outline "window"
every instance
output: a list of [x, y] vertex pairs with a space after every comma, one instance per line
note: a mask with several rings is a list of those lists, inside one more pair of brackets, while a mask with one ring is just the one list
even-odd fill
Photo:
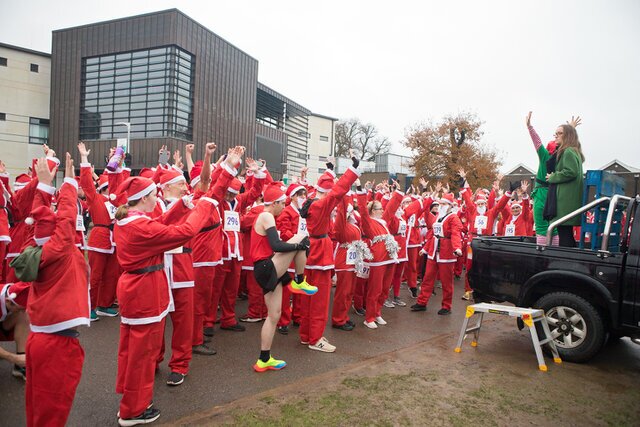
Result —
[[319, 140], [324, 142], [328, 142], [329, 138], [328, 140], [328, 136], [321, 136], [320, 135]]
[[[101, 57], [84, 58], [82, 66], [80, 132], [80, 139], [110, 139], [118, 137], [124, 131], [125, 127], [112, 124], [119, 121], [132, 123], [132, 136], [142, 138], [166, 136], [192, 140], [193, 126], [193, 111], [194, 57], [189, 53], [174, 46], [120, 53]], [[98, 108], [96, 112], [96, 97]]]
[[0, 121], [6, 121], [6, 113], [0, 113]]
[[39, 68], [38, 64], [32, 64], [34, 63], [30, 64], [30, 71], [33, 72], [38, 73], [39, 69]]
[[7, 64], [7, 58], [3, 57], [0, 57], [0, 66], [5, 66], [6, 68]]
[[46, 144], [48, 141], [49, 123], [49, 119], [31, 118], [29, 120], [30, 125], [29, 128], [29, 143], [36, 144]]

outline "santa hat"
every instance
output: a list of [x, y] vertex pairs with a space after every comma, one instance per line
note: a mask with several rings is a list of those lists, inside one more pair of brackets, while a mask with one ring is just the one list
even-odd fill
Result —
[[302, 190], [306, 191], [306, 187], [298, 183], [291, 183], [287, 188], [286, 192], [286, 196], [290, 198], [296, 194], [298, 192]]
[[455, 199], [453, 194], [451, 193], [446, 193], [448, 194], [443, 194], [441, 198], [440, 199], [440, 203], [446, 203], [450, 205], [453, 205]]
[[31, 286], [30, 282], [17, 282], [8, 286], [6, 297], [15, 304], [23, 308], [26, 308], [29, 294], [29, 291]]
[[325, 171], [318, 179], [317, 183], [315, 187], [317, 191], [325, 193], [326, 192], [328, 192], [333, 188], [334, 184], [334, 177], [330, 174], [326, 172]]
[[410, 203], [414, 200], [409, 196], [405, 196], [402, 200], [401, 204], [402, 203]]
[[180, 182], [186, 182], [183, 173], [175, 169], [171, 168], [172, 169], [164, 169], [161, 171], [159, 184], [160, 188], [164, 188], [168, 185], [174, 184]]
[[285, 200], [287, 196], [286, 197], [285, 190], [286, 188], [282, 182], [276, 181], [271, 183], [264, 189], [263, 194], [263, 200], [265, 205], [269, 205], [275, 202]]
[[[60, 160], [58, 158], [54, 157], [46, 157], [47, 165], [48, 165], [48, 169], [53, 172], [56, 168], [58, 168], [60, 164]], [[33, 158], [35, 159], [32, 159], [32, 175], [35, 179], [36, 175], [36, 169], [37, 159]]]
[[125, 193], [127, 198], [127, 202], [138, 200], [147, 195], [151, 193], [156, 187], [155, 183], [150, 179], [138, 176], [128, 178], [122, 183], [118, 189], [117, 193]]
[[518, 202], [512, 202], [510, 206], [511, 208], [516, 207], [522, 208], [522, 204]]
[[25, 219], [25, 223], [28, 225], [34, 225], [34, 239], [37, 245], [42, 246], [48, 241], [55, 231], [56, 225], [56, 217], [53, 211], [47, 206], [40, 206], [30, 212], [30, 216]]
[[21, 174], [16, 177], [13, 187], [14, 191], [18, 191], [25, 187], [31, 180], [32, 179], [29, 175], [25, 174]]
[[239, 193], [242, 186], [242, 184], [240, 180], [236, 178], [234, 178], [231, 182], [227, 190], [228, 191], [232, 193], [237, 194]]
[[555, 140], [554, 141], [550, 141], [547, 145], [546, 148], [550, 155], [553, 155], [557, 148], [557, 144]]
[[315, 199], [316, 197], [316, 190], [312, 188], [310, 190], [309, 188], [307, 195], [308, 199]]
[[103, 174], [99, 176], [98, 180], [97, 191], [101, 191], [102, 190], [106, 187], [108, 187], [108, 175], [104, 174]]
[[478, 194], [475, 199], [475, 203], [486, 203], [487, 201], [487, 200], [486, 196], [482, 194]]
[[154, 176], [155, 172], [155, 168], [142, 168], [140, 171], [139, 176], [145, 178], [151, 179]]
[[203, 161], [199, 160], [199, 161], [195, 162], [190, 172], [190, 185], [193, 187], [198, 184], [200, 180], [200, 176], [202, 169], [203, 165]]

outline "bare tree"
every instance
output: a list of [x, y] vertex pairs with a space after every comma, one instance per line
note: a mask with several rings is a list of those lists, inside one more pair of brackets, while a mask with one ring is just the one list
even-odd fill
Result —
[[364, 123], [356, 118], [338, 122], [336, 126], [336, 156], [348, 156], [349, 149], [353, 149], [357, 156], [362, 160], [373, 160], [377, 154], [388, 153], [391, 145], [389, 139], [380, 135], [376, 126], [370, 123]]

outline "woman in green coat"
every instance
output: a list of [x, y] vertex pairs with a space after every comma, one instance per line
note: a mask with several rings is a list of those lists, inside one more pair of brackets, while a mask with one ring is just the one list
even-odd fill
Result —
[[[567, 123], [558, 127], [555, 134], [555, 138], [558, 145], [556, 153], [557, 158], [555, 171], [546, 175], [547, 183], [556, 184], [557, 205], [555, 217], [550, 222], [554, 221], [574, 211], [582, 206], [584, 182], [582, 165], [585, 159], [582, 151], [580, 142], [575, 128]], [[581, 216], [576, 216], [558, 227], [559, 242], [560, 246], [575, 247], [575, 240], [573, 236], [573, 226], [581, 225]]]

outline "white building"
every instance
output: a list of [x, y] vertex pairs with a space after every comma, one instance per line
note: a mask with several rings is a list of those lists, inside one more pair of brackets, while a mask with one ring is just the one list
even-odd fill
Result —
[[396, 154], [387, 153], [385, 154], [380, 154], [375, 156], [375, 172], [387, 172], [392, 175], [400, 173], [409, 176], [415, 176], [415, 172], [411, 167], [412, 159], [411, 157], [403, 156]]
[[313, 113], [308, 116], [308, 129], [307, 160], [308, 174], [307, 178], [311, 183], [315, 183], [318, 177], [323, 173], [326, 168], [325, 164], [327, 157], [333, 154], [334, 141], [335, 135], [335, 123], [338, 119]]
[[[31, 163], [31, 158], [43, 156], [42, 145], [48, 141], [50, 94], [51, 62], [51, 55], [46, 53], [0, 43], [0, 158], [5, 164], [12, 180], [19, 174], [26, 172]], [[63, 154], [58, 152], [58, 158]]]

